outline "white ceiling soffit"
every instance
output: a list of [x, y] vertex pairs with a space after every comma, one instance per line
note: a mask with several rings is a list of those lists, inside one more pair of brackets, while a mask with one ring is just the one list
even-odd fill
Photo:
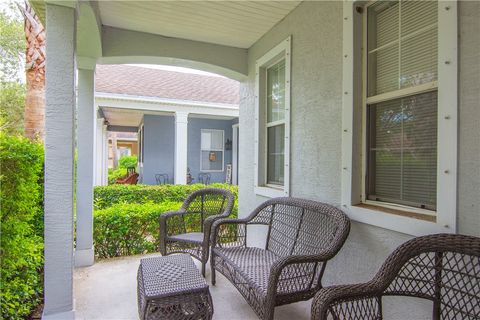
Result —
[[[173, 118], [174, 114], [170, 112], [152, 111], [137, 110], [127, 109], [122, 109], [107, 107], [101, 107], [106, 120], [108, 121], [109, 125], [116, 126], [127, 126], [138, 127], [142, 120], [144, 115], [153, 115], [170, 116]], [[189, 118], [209, 119], [224, 120], [232, 120], [236, 117], [220, 116], [196, 114], [189, 114]]]
[[121, 110], [106, 108], [102, 108], [103, 113], [110, 126], [111, 125], [120, 126], [131, 126], [138, 127], [142, 120], [143, 116], [143, 112], [134, 110]]
[[297, 6], [302, 1], [98, 1], [102, 25], [178, 38], [187, 39], [242, 48], [248, 48]]

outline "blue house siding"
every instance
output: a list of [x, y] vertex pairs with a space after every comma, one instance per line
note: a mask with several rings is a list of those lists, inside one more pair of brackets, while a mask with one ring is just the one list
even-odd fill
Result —
[[144, 129], [145, 133], [144, 144], [144, 155], [143, 180], [143, 184], [156, 185], [155, 174], [162, 173], [168, 174], [170, 179], [170, 183], [173, 183], [174, 173], [174, 157], [175, 135], [175, 126], [174, 117], [172, 116], [144, 115]]
[[[156, 185], [155, 174], [162, 173], [168, 174], [170, 179], [170, 183], [174, 183], [175, 124], [175, 118], [171, 116], [144, 115], [144, 159], [142, 175], [143, 177], [142, 184]], [[189, 118], [188, 123], [188, 147], [187, 164], [190, 169], [193, 179], [193, 183], [197, 183], [200, 171], [201, 139], [201, 130], [204, 129], [224, 130], [224, 145], [227, 139], [232, 140], [232, 125], [236, 120], [217, 120], [211, 119]], [[226, 165], [232, 163], [232, 150], [224, 150], [224, 172], [210, 172], [211, 176], [211, 182], [225, 182]]]
[[[188, 127], [188, 158], [187, 162], [191, 172], [192, 176], [195, 180], [192, 182], [194, 183], [198, 182], [198, 174], [200, 173], [201, 137], [201, 129], [209, 129], [224, 130], [224, 140], [223, 142], [224, 146], [227, 139], [232, 140], [232, 120], [217, 120], [211, 119], [189, 118]], [[225, 182], [226, 165], [232, 163], [232, 150], [224, 150], [224, 172], [210, 172], [211, 176], [211, 183], [216, 182]]]

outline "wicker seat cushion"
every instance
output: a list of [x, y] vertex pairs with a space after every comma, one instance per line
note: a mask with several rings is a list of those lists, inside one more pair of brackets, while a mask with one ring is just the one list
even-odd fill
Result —
[[204, 234], [200, 232], [192, 232], [190, 233], [185, 233], [167, 237], [167, 240], [174, 241], [176, 241], [189, 242], [202, 244], [204, 238]]
[[266, 295], [268, 286], [268, 281], [270, 273], [271, 267], [275, 261], [279, 259], [279, 257], [270, 251], [254, 247], [237, 247], [233, 248], [215, 248], [215, 254], [219, 256], [225, 263], [227, 268], [232, 272], [236, 271], [248, 282], [249, 286], [256, 289], [262, 295]]

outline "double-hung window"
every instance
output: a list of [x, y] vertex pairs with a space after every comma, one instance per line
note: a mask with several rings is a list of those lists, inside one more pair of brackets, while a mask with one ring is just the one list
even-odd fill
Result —
[[290, 44], [291, 38], [288, 38], [257, 60], [256, 69], [256, 84], [255, 147], [255, 190], [256, 194], [272, 197], [289, 195], [289, 134], [290, 128], [289, 124], [290, 114]]
[[458, 88], [457, 80], [458, 14], [456, 1], [379, 1], [344, 1], [343, 12], [342, 158], [342, 207], [354, 220], [413, 235], [419, 235], [442, 232], [456, 232], [457, 216], [457, 178]]
[[284, 186], [285, 169], [284, 171], [285, 157], [285, 70], [285, 59], [282, 57], [279, 61], [267, 68], [266, 73], [267, 82], [266, 105], [267, 117], [266, 122], [267, 140], [266, 185], [280, 186]]
[[201, 129], [201, 148], [200, 165], [201, 171], [208, 172], [220, 172], [224, 170], [224, 130], [205, 129]]
[[366, 86], [365, 90], [366, 108], [366, 156], [365, 195], [367, 201], [392, 204], [435, 211], [437, 202], [437, 131], [438, 105], [437, 101], [438, 79], [437, 65], [438, 57], [438, 3], [434, 1], [378, 1], [368, 6], [366, 16]]

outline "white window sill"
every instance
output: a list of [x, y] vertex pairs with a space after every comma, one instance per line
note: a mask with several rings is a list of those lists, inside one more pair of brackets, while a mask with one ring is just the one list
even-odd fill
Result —
[[436, 222], [428, 221], [412, 217], [404, 216], [373, 209], [353, 205], [343, 205], [342, 208], [352, 220], [386, 229], [403, 233], [410, 235], [417, 236], [439, 233], [454, 233], [455, 231], [449, 226], [442, 225]]
[[288, 196], [288, 192], [286, 191], [282, 188], [277, 188], [265, 186], [255, 186], [254, 189], [255, 194], [262, 196], [271, 198], [282, 197]]

